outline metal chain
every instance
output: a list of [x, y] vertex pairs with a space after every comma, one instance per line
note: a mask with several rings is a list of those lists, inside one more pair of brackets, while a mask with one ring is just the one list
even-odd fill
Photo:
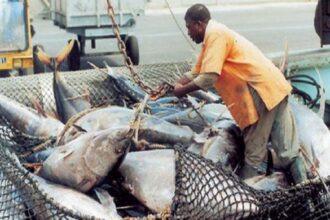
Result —
[[117, 43], [118, 47], [124, 58], [126, 67], [128, 68], [135, 83], [139, 86], [147, 93], [151, 96], [151, 99], [156, 99], [162, 96], [167, 93], [167, 92], [173, 88], [173, 86], [166, 82], [162, 82], [164, 83], [156, 90], [153, 89], [144, 83], [140, 77], [134, 69], [133, 64], [130, 58], [127, 54], [126, 50], [126, 46], [123, 40], [122, 39], [121, 40], [119, 27], [115, 20], [115, 14], [113, 6], [111, 2], [111, 0], [107, 0], [108, 8], [108, 14], [112, 22], [112, 29], [115, 36], [117, 40]]

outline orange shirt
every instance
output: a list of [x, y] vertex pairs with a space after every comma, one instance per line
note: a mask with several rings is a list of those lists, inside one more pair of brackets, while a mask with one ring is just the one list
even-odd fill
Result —
[[196, 64], [191, 72], [196, 74], [212, 72], [218, 73], [219, 77], [214, 85], [217, 91], [229, 109], [236, 122], [242, 129], [254, 123], [258, 120], [258, 114], [248, 87], [249, 86], [255, 89], [263, 101], [267, 109], [271, 110], [291, 92], [292, 87], [278, 68], [267, 58], [263, 54], [255, 45], [240, 35], [223, 25], [212, 20], [210, 20], [207, 26], [202, 49]]

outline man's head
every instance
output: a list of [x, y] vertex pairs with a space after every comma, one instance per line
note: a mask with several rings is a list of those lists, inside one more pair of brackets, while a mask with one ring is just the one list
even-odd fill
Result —
[[205, 5], [201, 4], [195, 4], [188, 9], [185, 15], [185, 18], [186, 26], [188, 30], [188, 34], [191, 38], [192, 40], [198, 44], [202, 42], [203, 42], [205, 33], [206, 27], [208, 23], [211, 18], [209, 10], [207, 9]]

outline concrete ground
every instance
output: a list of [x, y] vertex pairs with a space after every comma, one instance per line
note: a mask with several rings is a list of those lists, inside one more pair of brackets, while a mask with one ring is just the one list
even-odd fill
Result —
[[234, 5], [241, 4], [256, 4], [275, 3], [279, 3], [306, 2], [315, 2], [318, 0], [206, 0], [200, 1], [202, 0], [146, 0], [147, 2], [146, 7], [147, 11], [149, 9], [159, 9], [166, 8], [167, 6], [167, 2], [172, 7], [188, 7], [193, 4], [197, 3], [201, 3], [205, 4], [209, 6]]
[[[198, 0], [145, 0], [146, 4], [146, 9], [147, 11], [167, 8], [167, 3], [173, 8], [186, 8], [196, 3], [201, 3], [205, 4], [210, 7], [215, 6], [241, 5], [244, 4], [248, 5], [255, 4], [275, 3], [279, 3], [306, 2], [315, 2], [318, 0], [202, 0], [204, 1]], [[47, 1], [35, 0], [30, 1], [30, 13], [33, 18], [50, 18], [50, 6]]]

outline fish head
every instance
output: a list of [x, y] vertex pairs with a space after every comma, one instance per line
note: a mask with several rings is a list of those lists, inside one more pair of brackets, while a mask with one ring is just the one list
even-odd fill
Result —
[[127, 152], [129, 148], [131, 148], [134, 143], [132, 139], [129, 139], [125, 138], [123, 139], [118, 141], [118, 143], [115, 147], [115, 153], [120, 154], [126, 153]]
[[50, 118], [49, 117], [49, 120], [47, 120], [48, 127], [47, 125], [48, 133], [47, 131], [49, 137], [50, 136], [56, 137], [61, 133], [64, 128], [64, 124], [58, 120]]
[[105, 176], [111, 171], [117, 168], [122, 162], [133, 143], [132, 138], [128, 134], [128, 127], [117, 127], [115, 128], [111, 128], [95, 133], [90, 141], [89, 146], [84, 156], [86, 164], [91, 171], [100, 176]]

